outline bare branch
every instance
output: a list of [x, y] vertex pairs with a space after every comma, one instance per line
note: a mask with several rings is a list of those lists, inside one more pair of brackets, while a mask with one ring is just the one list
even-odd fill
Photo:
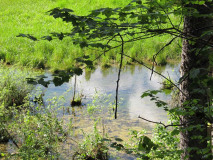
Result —
[[[168, 78], [160, 73], [154, 70], [153, 71], [153, 72], [159, 75], [168, 81], [176, 88], [185, 96], [186, 96], [185, 93], [181, 92], [183, 91], [177, 86], [179, 85], [177, 85]], [[131, 59], [139, 64], [143, 65], [143, 66], [152, 71], [153, 70], [142, 62], [140, 62], [140, 61], [135, 59], [135, 58], [130, 57], [129, 55], [123, 54], [125, 56]]]
[[117, 81], [116, 94], [116, 100], [115, 115], [115, 119], [117, 119], [117, 115], [118, 101], [118, 92], [120, 77], [121, 71], [123, 62], [124, 48], [124, 42], [123, 37], [119, 34], [120, 37], [122, 41], [121, 54], [121, 60], [119, 68], [118, 77]]
[[154, 63], [157, 64], [156, 59], [156, 58], [161, 51], [172, 43], [177, 37], [172, 38], [166, 45], [164, 45], [154, 56], [153, 54], [153, 59], [152, 72], [150, 77], [150, 81], [154, 72]]
[[163, 125], [165, 128], [169, 127], [180, 126], [184, 126], [184, 124], [176, 124], [178, 125], [173, 124], [165, 125], [165, 124], [161, 122], [157, 122], [149, 120], [144, 118], [139, 115], [138, 118], [139, 118], [146, 121], [151, 123]]

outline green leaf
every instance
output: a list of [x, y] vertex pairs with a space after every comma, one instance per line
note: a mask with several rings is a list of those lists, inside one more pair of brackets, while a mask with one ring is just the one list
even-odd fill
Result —
[[41, 78], [36, 82], [39, 84], [43, 85], [44, 87], [48, 87], [48, 86], [50, 83], [50, 81], [46, 81], [42, 78]]
[[163, 91], [166, 95], [170, 95], [172, 91], [171, 89], [163, 89]]
[[116, 141], [121, 141], [119, 142], [124, 141], [120, 138], [115, 138]]
[[4, 157], [5, 155], [6, 154], [2, 153], [1, 152], [0, 157]]
[[80, 75], [82, 75], [83, 71], [81, 68], [73, 68], [72, 70], [75, 74], [79, 76]]
[[121, 144], [116, 143], [118, 142], [113, 142], [110, 146], [110, 147], [114, 148], [119, 151], [120, 150], [125, 147]]
[[171, 132], [171, 136], [174, 136], [179, 134], [180, 132], [181, 131], [177, 128], [176, 128]]
[[37, 41], [37, 38], [29, 34], [24, 34], [21, 33], [15, 37], [25, 37], [30, 39], [34, 41]]
[[42, 39], [50, 41], [53, 40], [51, 36], [43, 36]]
[[112, 141], [110, 139], [104, 138], [103, 137], [102, 141]]
[[142, 98], [146, 97], [150, 95], [150, 93], [145, 92], [141, 95], [141, 99]]

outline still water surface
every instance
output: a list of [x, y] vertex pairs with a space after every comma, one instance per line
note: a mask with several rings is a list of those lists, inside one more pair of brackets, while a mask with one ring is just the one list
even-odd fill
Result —
[[[119, 86], [119, 98], [121, 99], [121, 103], [118, 109], [118, 114], [123, 114], [118, 117], [118, 119], [124, 118], [121, 116], [125, 116], [125, 118], [133, 120], [137, 119], [138, 115], [151, 120], [156, 121], [167, 121], [167, 116], [162, 108], [157, 108], [154, 103], [150, 101], [148, 97], [142, 99], [141, 97], [142, 93], [148, 90], [155, 90], [161, 88], [163, 79], [158, 75], [154, 74], [150, 80], [151, 71], [143, 67], [139, 66], [127, 66], [122, 70]], [[95, 71], [91, 72], [85, 72], [80, 76], [77, 77], [77, 93], [83, 94], [83, 103], [85, 106], [78, 110], [86, 109], [86, 104], [91, 103], [93, 97], [96, 93], [101, 94], [111, 95], [111, 101], [114, 101], [115, 97], [116, 84], [117, 78], [118, 68], [113, 67], [106, 69], [101, 69], [99, 66]], [[63, 95], [65, 98], [64, 106], [70, 106], [70, 102], [73, 95], [74, 77], [70, 79], [69, 83], [64, 83], [63, 85], [55, 87], [54, 84], [50, 84], [47, 88], [43, 88], [45, 96], [44, 97], [45, 99], [50, 98], [54, 96], [59, 96]], [[173, 81], [177, 81], [179, 77], [179, 65], [177, 64], [175, 65], [168, 65], [164, 67], [159, 67], [158, 70], [164, 75], [171, 78]], [[163, 100], [168, 102], [172, 98], [168, 95], [160, 94], [159, 97]], [[48, 76], [48, 79], [51, 79], [51, 74], [47, 73], [46, 72], [46, 76]], [[72, 110], [68, 114], [72, 114]]]

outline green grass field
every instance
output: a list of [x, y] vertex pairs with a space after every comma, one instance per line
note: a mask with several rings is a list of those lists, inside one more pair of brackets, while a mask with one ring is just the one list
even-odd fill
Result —
[[[91, 10], [103, 7], [118, 7], [127, 5], [132, 0], [77, 0], [79, 1], [73, 0], [0, 0], [0, 59], [9, 64], [18, 64], [22, 66], [28, 66], [38, 68], [49, 68], [53, 70], [60, 69], [66, 69], [73, 65], [75, 57], [85, 54], [90, 54], [93, 58], [99, 53], [88, 49], [81, 49], [80, 47], [73, 45], [69, 38], [65, 38], [63, 41], [55, 40], [50, 42], [46, 41], [40, 41], [34, 42], [25, 38], [20, 38], [16, 37], [19, 33], [31, 34], [37, 37], [41, 37], [47, 35], [52, 32], [69, 32], [71, 28], [70, 24], [65, 23], [59, 19], [55, 19], [48, 15], [47, 11], [56, 7], [69, 8], [73, 9], [77, 14], [86, 15]], [[141, 59], [151, 60], [153, 56], [164, 44], [170, 40], [170, 36], [162, 36], [160, 37], [154, 38], [136, 42], [127, 44], [125, 47], [125, 52], [133, 57]], [[180, 54], [180, 47], [177, 46], [178, 41], [167, 48], [158, 56], [157, 61], [161, 64], [165, 63], [167, 59], [177, 59]], [[102, 65], [110, 63], [110, 58], [114, 56], [120, 50], [118, 49], [112, 51], [102, 58]], [[119, 56], [115, 57], [113, 57], [119, 61]]]

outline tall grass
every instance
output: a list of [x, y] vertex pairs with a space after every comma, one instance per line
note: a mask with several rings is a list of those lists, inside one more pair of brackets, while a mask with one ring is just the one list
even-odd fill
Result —
[[[127, 5], [131, 0], [124, 1], [122, 0], [50, 0], [0, 0], [0, 20], [1, 24], [0, 31], [0, 59], [3, 59], [6, 63], [13, 64], [18, 64], [24, 66], [29, 66], [37, 68], [44, 68], [46, 67], [54, 69], [67, 69], [74, 63], [73, 59], [84, 54], [90, 54], [93, 58], [98, 53], [93, 50], [86, 50], [72, 44], [72, 43], [68, 37], [64, 41], [54, 40], [50, 42], [42, 41], [33, 42], [24, 38], [18, 38], [16, 37], [19, 33], [32, 34], [37, 37], [47, 35], [52, 32], [69, 32], [71, 28], [70, 24], [65, 23], [59, 19], [55, 19], [48, 15], [47, 11], [56, 7], [64, 7], [73, 9], [76, 14], [84, 15], [88, 14], [90, 10], [96, 9], [102, 7], [118, 7]], [[138, 42], [130, 43], [126, 45], [125, 52], [134, 57], [137, 58], [150, 60], [160, 47], [170, 40], [168, 36], [163, 36]], [[181, 50], [174, 44], [163, 52], [162, 53], [157, 60], [159, 64], [165, 61], [169, 58], [177, 58]], [[118, 58], [113, 54], [119, 52], [119, 49], [109, 52], [103, 59], [103, 63], [109, 63], [109, 59]]]
[[7, 107], [11, 106], [16, 105], [18, 106], [23, 104], [26, 97], [32, 90], [33, 89], [33, 85], [28, 84], [26, 78], [31, 78], [36, 76], [34, 75], [38, 75], [38, 73], [34, 73], [28, 69], [19, 69], [16, 67], [15, 66], [11, 67], [7, 67], [3, 65], [1, 61], [0, 62], [0, 77], [1, 75], [0, 84], [0, 106], [2, 105]]

